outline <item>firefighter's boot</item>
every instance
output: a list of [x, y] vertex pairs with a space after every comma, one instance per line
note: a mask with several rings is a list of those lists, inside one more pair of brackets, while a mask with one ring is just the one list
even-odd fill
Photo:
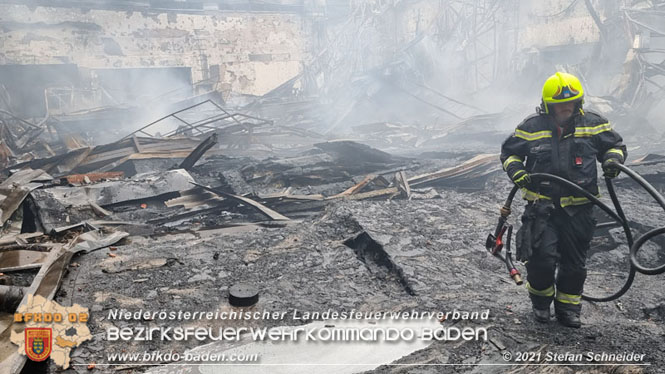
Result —
[[580, 312], [581, 314], [581, 304], [577, 304], [565, 303], [555, 299], [555, 311], [556, 317], [559, 323], [565, 326], [575, 328], [581, 328]]
[[555, 287], [551, 286], [544, 290], [538, 290], [534, 288], [527, 281], [527, 287], [532, 304], [532, 308], [534, 317], [538, 322], [542, 323], [546, 323], [550, 321], [550, 306], [552, 302], [554, 294], [554, 288]]

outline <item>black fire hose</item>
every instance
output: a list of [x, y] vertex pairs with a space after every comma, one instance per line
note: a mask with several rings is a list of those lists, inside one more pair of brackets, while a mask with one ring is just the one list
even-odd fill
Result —
[[[555, 175], [544, 173], [535, 173], [530, 175], [532, 179], [549, 180], [574, 190], [587, 198], [600, 208], [623, 227], [630, 250], [630, 267], [628, 277], [625, 283], [619, 291], [609, 297], [598, 298], [582, 295], [583, 299], [588, 301], [603, 302], [613, 301], [625, 294], [632, 285], [636, 272], [651, 275], [655, 275], [665, 273], [665, 264], [652, 268], [648, 268], [640, 265], [637, 259], [637, 254], [644, 243], [656, 236], [665, 233], [665, 227], [654, 229], [642, 235], [634, 243], [630, 228], [616, 194], [610, 178], [605, 178], [607, 188], [616, 212], [593, 195], [572, 182]], [[617, 163], [616, 167], [625, 173], [643, 187], [657, 202], [665, 211], [665, 199], [656, 189], [637, 173], [623, 165]], [[501, 211], [501, 216], [494, 236], [490, 235], [491, 239], [499, 235], [500, 228], [506, 226], [507, 217], [510, 213], [510, 208], [515, 195], [520, 187], [514, 185]], [[508, 264], [509, 259], [512, 266], [512, 262], [508, 252], [506, 258], [497, 256]], [[510, 244], [510, 236], [506, 241]], [[489, 237], [486, 245], [489, 245]]]
[[[656, 275], [665, 273], [665, 263], [655, 268], [648, 268], [640, 265], [637, 259], [637, 254], [642, 245], [655, 236], [665, 233], [665, 227], [654, 229], [642, 235], [637, 240], [631, 247], [630, 252], [630, 257], [631, 265], [635, 267], [638, 272], [648, 275]], [[616, 166], [639, 184], [656, 200], [663, 210], [665, 210], [665, 198], [650, 184], [641, 176], [624, 165], [620, 164]]]

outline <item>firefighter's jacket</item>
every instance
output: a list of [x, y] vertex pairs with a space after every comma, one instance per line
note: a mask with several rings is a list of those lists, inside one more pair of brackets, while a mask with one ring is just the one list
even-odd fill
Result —
[[[575, 183], [595, 196], [599, 195], [597, 183], [597, 169], [596, 160], [602, 163], [607, 158], [614, 157], [624, 161], [627, 155], [626, 147], [622, 143], [622, 137], [613, 130], [607, 119], [595, 113], [580, 110], [580, 113], [574, 116], [564, 128], [558, 128], [551, 115], [539, 114], [528, 117], [518, 126], [513, 134], [505, 140], [502, 145], [500, 158], [504, 169], [512, 180], [524, 173], [547, 173], [559, 176]], [[591, 202], [573, 190], [558, 185], [550, 181], [532, 181], [527, 187], [522, 189], [522, 195], [527, 200], [549, 199], [563, 208], [583, 205]]]

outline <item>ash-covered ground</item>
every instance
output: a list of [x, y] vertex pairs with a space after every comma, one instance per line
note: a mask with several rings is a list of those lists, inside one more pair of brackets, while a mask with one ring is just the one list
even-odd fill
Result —
[[[96, 363], [95, 372], [218, 372], [241, 373], [250, 367], [216, 366], [213, 370], [203, 365], [174, 366], [124, 365], [106, 366], [108, 352], [183, 351], [209, 343], [190, 340], [185, 342], [141, 341], [106, 341], [108, 327], [163, 326], [248, 327], [301, 325], [312, 321], [291, 319], [292, 311], [483, 311], [489, 309], [489, 320], [446, 320], [442, 326], [487, 327], [489, 340], [438, 341], [405, 356], [393, 357], [390, 365], [382, 365], [368, 372], [383, 373], [659, 373], [665, 365], [662, 346], [665, 336], [665, 277], [637, 275], [631, 289], [617, 301], [602, 303], [583, 302], [582, 329], [564, 328], [553, 319], [549, 324], [539, 324], [533, 319], [526, 289], [511, 282], [503, 264], [484, 250], [486, 235], [494, 230], [499, 209], [511, 187], [505, 176], [499, 173], [489, 178], [481, 189], [469, 193], [451, 188], [437, 188], [440, 198], [423, 200], [330, 201], [323, 210], [304, 219], [271, 225], [208, 229], [144, 237], [133, 236], [114, 250], [105, 249], [75, 257], [56, 298], [57, 302], [91, 305], [90, 329], [95, 339], [73, 351], [71, 372], [86, 372], [88, 363]], [[254, 284], [260, 291], [258, 304], [247, 310], [288, 312], [285, 319], [237, 321], [120, 321], [108, 319], [111, 310], [181, 310], [192, 311], [233, 310], [228, 301], [228, 286], [239, 283]], [[606, 296], [619, 289], [629, 270], [624, 236], [615, 229], [597, 230], [592, 247], [586, 291], [595, 296]], [[617, 190], [627, 216], [641, 231], [661, 225], [663, 216], [647, 194], [628, 182]], [[545, 358], [547, 354], [584, 354], [588, 352], [614, 354], [633, 353], [645, 356], [638, 363], [651, 366], [624, 366], [619, 362], [586, 362], [584, 366], [571, 366], [575, 359], [560, 357], [561, 362]], [[515, 362], [522, 352], [541, 352], [532, 362]], [[654, 264], [662, 255], [662, 243], [646, 254]], [[517, 226], [522, 202], [516, 199], [510, 220]], [[312, 366], [306, 372], [334, 372], [335, 366]], [[223, 342], [216, 348], [222, 351], [248, 342]], [[599, 222], [608, 221], [599, 213]], [[262, 372], [274, 372], [270, 366]]]

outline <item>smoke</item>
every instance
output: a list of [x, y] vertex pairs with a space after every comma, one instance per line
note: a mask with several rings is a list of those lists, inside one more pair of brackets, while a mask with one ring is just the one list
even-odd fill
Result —
[[[620, 2], [591, 2], [591, 8], [586, 2], [573, 0], [543, 3], [510, 1], [493, 3], [484, 1], [460, 2], [444, 1], [384, 2], [358, 1], [349, 18], [336, 25], [329, 25], [328, 43], [320, 48], [325, 63], [315, 62], [306, 66], [303, 76], [323, 76], [326, 80], [309, 89], [323, 98], [323, 106], [310, 115], [319, 119], [319, 130], [338, 137], [353, 136], [353, 128], [363, 124], [387, 122], [428, 129], [444, 130], [481, 123], [485, 130], [507, 133], [540, 104], [541, 88], [546, 78], [558, 71], [568, 72], [580, 77], [586, 90], [586, 108], [608, 117], [627, 138], [638, 136], [638, 122], [654, 131], [662, 131], [662, 100], [664, 95], [663, 72], [663, 38], [656, 38], [650, 30], [657, 30], [665, 20], [661, 12], [643, 8], [639, 12], [624, 8]], [[495, 121], [487, 122], [485, 115], [496, 115]], [[642, 37], [636, 47], [636, 37]]]
[[[96, 1], [94, 9], [79, 9], [71, 7], [28, 6], [17, 4], [0, 4], [1, 50], [0, 81], [3, 107], [22, 118], [41, 118], [48, 116], [61, 135], [76, 132], [96, 144], [117, 140], [143, 125], [184, 107], [178, 103], [195, 95], [197, 87], [205, 83], [208, 66], [202, 53], [214, 40], [199, 46], [197, 24], [192, 21], [190, 30], [183, 30], [180, 24], [189, 20], [179, 20], [175, 12], [160, 11], [140, 13], [111, 1]], [[174, 119], [175, 123], [158, 130], [163, 132], [184, 124]], [[204, 23], [199, 28], [205, 28], [208, 18], [203, 21], [188, 16], [195, 21]]]
[[[368, 124], [389, 123], [408, 132], [408, 137], [441, 137], [464, 130], [507, 134], [539, 104], [542, 82], [555, 71], [565, 71], [581, 77], [587, 93], [586, 107], [604, 114], [629, 135], [636, 133], [639, 122], [647, 121], [655, 131], [663, 131], [663, 68], [665, 41], [657, 31], [665, 24], [663, 14], [645, 6], [638, 10], [621, 6], [621, 1], [599, 2], [560, 0], [546, 3], [515, 1], [388, 1], [354, 0], [345, 8], [335, 8], [336, 17], [320, 18], [307, 12], [257, 16], [240, 12], [228, 18], [226, 13], [213, 11], [196, 16], [176, 11], [153, 10], [142, 13], [109, 1], [92, 10], [0, 4], [0, 25], [3, 29], [0, 59], [4, 65], [16, 64], [28, 69], [42, 69], [48, 64], [60, 69], [75, 66], [74, 74], [50, 73], [21, 85], [0, 74], [5, 93], [9, 93], [15, 110], [32, 117], [42, 107], [45, 89], [70, 89], [69, 100], [53, 97], [51, 109], [67, 115], [106, 108], [128, 108], [124, 116], [80, 127], [98, 141], [114, 140], [181, 108], [197, 103], [186, 99], [211, 90], [225, 97], [242, 97], [252, 84], [264, 87], [292, 70], [288, 63], [298, 58], [303, 67], [300, 74], [262, 99], [261, 103], [307, 102], [306, 108], [277, 104], [278, 110], [254, 104], [252, 110], [283, 125], [298, 125], [334, 137], [363, 138], [357, 129]], [[150, 130], [151, 135], [166, 134], [184, 123], [172, 116]], [[252, 70], [252, 63], [275, 70], [268, 78]], [[19, 100], [19, 90], [30, 91], [25, 100]], [[288, 62], [273, 60], [286, 55], [292, 56]], [[333, 12], [333, 8], [315, 8], [316, 12]], [[197, 121], [207, 110], [186, 120]], [[410, 142], [415, 147], [425, 142]]]
[[[522, 111], [525, 98], [531, 93], [537, 94], [517, 85], [520, 72], [511, 68], [516, 51], [516, 30], [512, 30], [510, 25], [514, 20], [513, 10], [498, 3], [431, 1], [403, 2], [366, 2], [360, 1], [349, 11], [350, 17], [335, 25], [327, 25], [328, 35], [314, 60], [305, 66], [302, 79], [305, 90], [321, 97], [321, 107], [313, 110], [310, 115], [317, 118], [318, 130], [333, 136], [345, 137], [351, 134], [354, 126], [378, 122], [387, 122], [443, 131], [470, 117], [495, 113]], [[502, 127], [505, 123], [495, 123], [495, 127]], [[478, 5], [485, 4], [486, 8], [479, 10]], [[531, 111], [536, 103], [527, 105]], [[498, 37], [502, 33], [509, 37]]]

